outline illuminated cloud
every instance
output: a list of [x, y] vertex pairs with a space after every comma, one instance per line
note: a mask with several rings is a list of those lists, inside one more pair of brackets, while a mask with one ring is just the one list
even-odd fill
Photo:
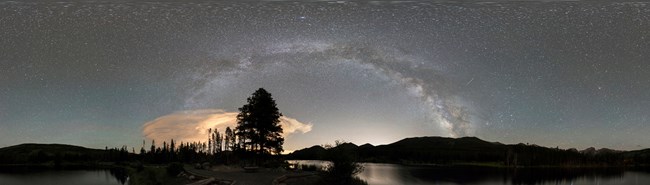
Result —
[[[237, 112], [228, 112], [218, 109], [201, 109], [199, 110], [190, 110], [177, 112], [159, 117], [152, 121], [145, 123], [142, 130], [142, 134], [149, 140], [168, 141], [172, 139], [176, 141], [190, 142], [199, 141], [203, 142], [207, 141], [208, 128], [216, 129], [223, 134], [227, 127], [233, 128], [236, 127], [236, 120]], [[305, 124], [295, 119], [283, 116], [280, 123], [284, 131], [282, 136], [286, 137], [294, 133], [306, 133], [312, 130], [312, 124]]]

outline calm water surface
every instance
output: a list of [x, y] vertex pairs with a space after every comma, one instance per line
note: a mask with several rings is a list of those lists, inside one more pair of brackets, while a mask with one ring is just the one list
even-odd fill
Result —
[[[627, 170], [615, 168], [599, 169], [576, 169], [554, 168], [522, 169], [506, 169], [483, 167], [428, 167], [408, 166], [392, 164], [368, 163], [363, 163], [364, 171], [357, 176], [366, 181], [370, 185], [389, 185], [398, 184], [421, 185], [454, 185], [459, 184], [492, 185], [530, 184], [543, 185], [569, 184], [574, 185], [645, 185], [650, 184], [650, 171], [646, 170]], [[309, 160], [291, 160], [290, 163], [294, 163], [324, 166], [328, 165], [329, 162]]]
[[52, 170], [48, 171], [28, 172], [0, 172], [0, 185], [26, 185], [45, 184], [78, 185], [119, 185], [128, 184], [126, 177], [122, 176], [121, 172], [117, 172], [110, 170]]

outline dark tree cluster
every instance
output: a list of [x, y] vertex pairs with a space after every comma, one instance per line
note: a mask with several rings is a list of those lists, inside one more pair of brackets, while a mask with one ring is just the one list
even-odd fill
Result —
[[234, 129], [227, 127], [223, 133], [216, 128], [207, 130], [208, 142], [203, 142], [175, 143], [173, 139], [168, 143], [164, 141], [161, 147], [157, 147], [155, 141], [152, 141], [149, 151], [146, 152], [143, 140], [143, 146], [140, 150], [141, 159], [146, 162], [155, 163], [182, 162], [192, 162], [215, 161], [225, 163], [230, 163], [237, 162], [240, 157], [255, 157], [266, 156], [270, 154], [278, 154], [283, 151], [282, 146], [284, 139], [281, 135], [282, 131], [279, 120], [282, 115], [279, 111], [275, 102], [269, 93], [260, 87], [252, 96], [247, 99], [248, 103], [239, 109], [241, 112], [237, 115], [238, 126]]
[[147, 152], [144, 146], [140, 149], [140, 157], [144, 162], [155, 163], [184, 162], [200, 162], [209, 161], [232, 162], [230, 159], [234, 159], [233, 152], [238, 151], [240, 147], [235, 143], [236, 137], [231, 128], [227, 126], [225, 133], [221, 133], [216, 129], [208, 129], [208, 142], [184, 142], [178, 143], [173, 140], [171, 140], [168, 145], [167, 142], [163, 142], [162, 146], [156, 146], [155, 140], [152, 140], [150, 148]]

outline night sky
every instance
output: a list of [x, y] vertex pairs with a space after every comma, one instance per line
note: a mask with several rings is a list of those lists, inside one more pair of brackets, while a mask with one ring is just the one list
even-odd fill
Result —
[[4, 2], [0, 4], [0, 147], [30, 142], [43, 143], [64, 143], [96, 148], [128, 146], [140, 149], [142, 141], [174, 139], [184, 141], [207, 139], [206, 128], [232, 126], [237, 110], [255, 90], [261, 87], [272, 93], [281, 112], [286, 140], [284, 148], [289, 151], [340, 139], [356, 143], [387, 144], [406, 137], [425, 136], [461, 137], [476, 136], [485, 140], [506, 143], [534, 143], [542, 146], [583, 149], [590, 146], [627, 150], [650, 148], [650, 3], [578, 2], [417, 3], [399, 2], [204, 2], [200, 1], [172, 2], [106, 2], [102, 1], [46, 2]]

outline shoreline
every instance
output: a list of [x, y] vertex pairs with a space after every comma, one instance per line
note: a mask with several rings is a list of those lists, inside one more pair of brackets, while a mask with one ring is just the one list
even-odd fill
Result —
[[[606, 168], [623, 168], [627, 169], [642, 168], [650, 168], [650, 165], [547, 165], [525, 166], [521, 165], [517, 166], [508, 166], [500, 164], [496, 162], [470, 162], [448, 163], [444, 164], [432, 163], [426, 163], [404, 162], [388, 162], [366, 161], [358, 161], [358, 163], [365, 164], [388, 164], [405, 166], [418, 167], [488, 167], [492, 168], [515, 169], [524, 169], [528, 168], [532, 169], [549, 168], [564, 168], [569, 169], [573, 168], [580, 169], [586, 169], [593, 168], [591, 169]], [[289, 159], [286, 161], [326, 161], [328, 160], [310, 159]]]

